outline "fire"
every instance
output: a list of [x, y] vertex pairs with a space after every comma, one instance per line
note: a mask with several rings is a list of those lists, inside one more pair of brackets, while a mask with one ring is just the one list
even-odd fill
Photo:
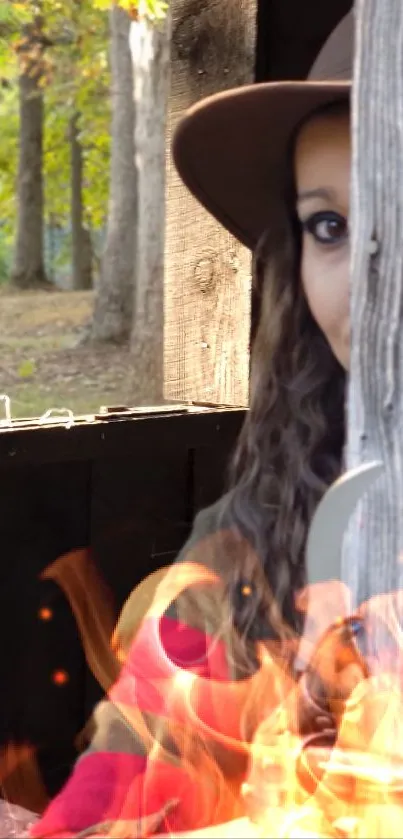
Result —
[[[305, 653], [309, 650], [309, 666], [290, 681], [290, 673], [280, 667], [274, 651], [261, 646], [259, 670], [244, 685], [224, 684], [210, 685], [219, 706], [247, 708], [246, 694], [258, 701], [262, 699], [264, 688], [272, 687], [272, 712], [267, 708], [250, 744], [240, 739], [236, 747], [248, 751], [249, 775], [239, 791], [245, 807], [243, 817], [186, 836], [275, 836], [284, 839], [298, 837], [368, 837], [401, 836], [403, 828], [403, 696], [401, 688], [400, 627], [397, 608], [401, 602], [401, 593], [375, 598], [351, 618], [346, 614], [347, 594], [338, 583], [329, 583], [326, 599], [323, 584], [319, 585], [315, 628], [310, 629], [317, 638], [316, 649], [305, 640]], [[336, 618], [322, 638], [320, 634], [321, 615], [328, 622], [323, 613], [323, 602], [332, 601]], [[190, 709], [189, 686], [198, 680], [177, 679], [176, 684]], [[383, 635], [385, 647], [374, 650], [374, 639]], [[214, 733], [216, 741], [221, 739], [222, 723]], [[200, 682], [199, 691], [206, 687]]]
[[[234, 630], [228, 595], [228, 582], [247, 564], [248, 578], [238, 580], [246, 612], [258, 592], [266, 607], [277, 614], [257, 559], [239, 539], [234, 545], [224, 533], [225, 551], [231, 558], [227, 573], [217, 573], [221, 563], [212, 561], [216, 543], [210, 537], [190, 553], [188, 560], [150, 576], [132, 595], [116, 629], [113, 625], [113, 609], [88, 554], [82, 550], [61, 558], [44, 573], [63, 588], [75, 614], [90, 667], [106, 691], [110, 707], [115, 708], [127, 723], [127, 735], [139, 745], [136, 754], [118, 753], [110, 764], [108, 756], [84, 758], [78, 771], [91, 772], [92, 759], [96, 778], [101, 777], [105, 765], [113, 766], [106, 805], [100, 805], [89, 832], [84, 830], [75, 811], [82, 780], [61, 809], [48, 812], [32, 835], [135, 837], [158, 835], [197, 837], [277, 837], [281, 839], [400, 836], [403, 830], [403, 696], [401, 688], [401, 611], [403, 592], [373, 599], [352, 615], [348, 590], [338, 582], [320, 583], [298, 594], [297, 605], [301, 612], [308, 611], [303, 638], [296, 638], [288, 628], [279, 625], [284, 641], [257, 641], [252, 669], [249, 643]], [[51, 678], [62, 687], [70, 677], [60, 669]], [[44, 606], [40, 618], [48, 622], [52, 616]], [[199, 622], [199, 615], [207, 616], [209, 632]], [[239, 662], [245, 668], [240, 677], [233, 674]], [[209, 556], [209, 568], [202, 560]]]
[[[398, 626], [396, 607], [397, 595], [384, 596], [365, 605], [355, 617], [336, 620], [322, 639], [311, 659], [309, 667], [297, 681], [284, 706], [257, 729], [252, 747], [249, 777], [244, 789], [250, 817], [262, 836], [295, 837], [400, 837], [403, 829], [403, 698], [400, 675], [401, 661], [396, 659], [391, 668], [391, 650], [399, 656], [395, 631]], [[371, 647], [371, 636], [381, 637], [376, 622], [383, 624], [386, 649], [378, 649], [377, 659]]]

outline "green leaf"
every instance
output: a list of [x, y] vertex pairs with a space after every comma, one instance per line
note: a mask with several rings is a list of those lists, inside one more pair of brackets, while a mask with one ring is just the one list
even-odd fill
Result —
[[165, 16], [168, 9], [168, 3], [161, 0], [145, 0], [146, 5], [148, 14], [151, 19], [158, 20], [162, 20]]
[[25, 379], [31, 377], [35, 373], [36, 369], [36, 365], [34, 361], [30, 360], [24, 360], [20, 365], [18, 369], [18, 376]]
[[93, 0], [93, 5], [95, 9], [106, 11], [110, 9], [112, 4], [110, 0]]

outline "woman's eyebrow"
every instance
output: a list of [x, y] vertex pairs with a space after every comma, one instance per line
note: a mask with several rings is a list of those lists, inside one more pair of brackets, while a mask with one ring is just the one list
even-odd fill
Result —
[[331, 201], [334, 199], [334, 192], [331, 188], [327, 188], [323, 187], [310, 190], [304, 191], [298, 194], [297, 198], [298, 202], [302, 202], [309, 199], [318, 198]]

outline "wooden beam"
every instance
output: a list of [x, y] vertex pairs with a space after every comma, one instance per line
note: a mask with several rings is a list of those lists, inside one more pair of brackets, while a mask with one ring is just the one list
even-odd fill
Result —
[[[207, 401], [230, 405], [246, 405], [248, 400], [250, 307], [250, 254], [208, 216], [182, 185], [169, 158], [167, 168], [167, 193], [164, 364], [165, 397], [170, 399]], [[253, 81], [254, 75], [257, 0], [172, 0], [172, 68], [168, 140], [184, 111], [193, 103], [210, 94]]]
[[402, 588], [403, 580], [403, 345], [402, 341], [403, 291], [403, 222], [402, 207], [403, 185], [403, 70], [402, 63], [403, 41], [403, 4], [392, 0], [356, 0], [357, 28], [353, 107], [353, 165], [351, 218], [352, 232], [352, 347], [348, 409], [348, 433], [347, 466], [351, 468], [362, 463], [380, 460], [384, 463], [385, 474], [367, 495], [350, 531], [343, 560], [344, 578], [351, 588], [356, 601], [362, 601], [379, 594]]

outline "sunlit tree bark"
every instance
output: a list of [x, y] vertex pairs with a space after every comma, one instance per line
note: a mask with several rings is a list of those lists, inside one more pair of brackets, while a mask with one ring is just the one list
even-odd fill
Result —
[[92, 248], [90, 231], [85, 224], [84, 217], [83, 194], [83, 152], [79, 137], [78, 126], [78, 114], [74, 114], [70, 122], [71, 173], [71, 222], [72, 244], [72, 286], [74, 290], [86, 290], [92, 288]]
[[170, 73], [170, 11], [159, 21], [151, 21], [143, 11], [140, 3], [138, 19], [132, 23], [130, 41], [133, 65], [134, 95], [136, 117], [135, 140], [135, 154], [138, 184], [138, 222], [137, 233], [138, 241], [131, 344], [136, 373], [136, 401], [144, 401], [157, 404], [163, 401], [164, 385], [163, 355], [164, 351], [164, 281], [165, 215], [166, 128]]
[[126, 11], [114, 3], [110, 13], [111, 44], [112, 102], [110, 191], [106, 241], [96, 295], [92, 325], [92, 338], [96, 341], [125, 342], [131, 334], [137, 241], [137, 179], [134, 158], [134, 118], [132, 65], [129, 44], [130, 17]]

